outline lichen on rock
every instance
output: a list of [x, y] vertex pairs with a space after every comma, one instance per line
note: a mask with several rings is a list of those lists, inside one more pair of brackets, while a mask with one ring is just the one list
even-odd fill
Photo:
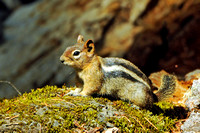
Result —
[[187, 103], [185, 103], [187, 107], [191, 110], [195, 108], [200, 108], [200, 79], [196, 80], [194, 80], [191, 88], [191, 93], [186, 102]]
[[200, 132], [200, 78], [197, 80], [193, 80], [193, 82], [190, 92], [188, 96], [188, 98], [185, 104], [186, 106], [191, 112], [189, 117], [184, 123], [181, 127], [181, 128], [183, 131], [184, 132]]

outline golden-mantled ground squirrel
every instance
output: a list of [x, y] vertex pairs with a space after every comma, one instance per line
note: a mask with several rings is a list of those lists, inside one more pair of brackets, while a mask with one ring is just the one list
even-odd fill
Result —
[[174, 92], [176, 84], [176, 78], [172, 75], [165, 75], [162, 77], [162, 84], [157, 93], [153, 93], [151, 85], [148, 78], [146, 76], [139, 68], [130, 62], [124, 59], [120, 58], [103, 58], [95, 54], [95, 48], [94, 44], [92, 40], [88, 40], [84, 43], [83, 36], [79, 35], [76, 44], [72, 46], [67, 48], [60, 58], [61, 62], [66, 65], [68, 65], [75, 68], [77, 75], [76, 86], [81, 88], [81, 92], [74, 91], [69, 93], [70, 95], [79, 96], [87, 96], [95, 94], [106, 95], [110, 95], [113, 97], [119, 98], [123, 100], [127, 100], [142, 108], [152, 108], [153, 103], [164, 99], [170, 96]]

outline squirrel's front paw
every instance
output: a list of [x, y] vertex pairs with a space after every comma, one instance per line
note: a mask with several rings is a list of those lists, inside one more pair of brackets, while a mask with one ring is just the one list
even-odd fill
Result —
[[81, 88], [76, 88], [78, 89], [72, 90], [66, 94], [64, 95], [71, 96], [83, 96], [80, 94]]
[[76, 92], [77, 93], [73, 92], [70, 91], [70, 92], [65, 95], [70, 96], [81, 96], [81, 94]]

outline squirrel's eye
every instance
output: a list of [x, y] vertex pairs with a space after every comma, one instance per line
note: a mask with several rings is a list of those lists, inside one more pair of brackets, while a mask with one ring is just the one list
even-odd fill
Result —
[[73, 53], [74, 60], [75, 59], [79, 59], [81, 55], [79, 50], [75, 50]]
[[80, 53], [80, 51], [74, 51], [73, 56], [78, 56]]

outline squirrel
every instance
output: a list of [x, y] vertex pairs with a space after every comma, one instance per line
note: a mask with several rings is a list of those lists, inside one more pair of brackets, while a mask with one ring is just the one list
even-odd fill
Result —
[[76, 44], [67, 48], [61, 56], [60, 61], [65, 65], [71, 66], [75, 69], [76, 73], [76, 87], [81, 88], [81, 89], [70, 92], [69, 91], [69, 95], [78, 96], [90, 96], [94, 94], [105, 95], [109, 95], [120, 99], [125, 101], [129, 101], [135, 105], [139, 106], [139, 107], [148, 109], [152, 108], [154, 102], [157, 102], [169, 97], [174, 93], [176, 85], [176, 77], [172, 75], [168, 74], [161, 77], [162, 81], [161, 86], [156, 93], [153, 93], [153, 90], [149, 80], [146, 76], [139, 68], [129, 61], [122, 58], [112, 57], [108, 57], [104, 58], [99, 56], [95, 53], [95, 46], [93, 40], [87, 40], [85, 43], [82, 35], [79, 35]]

